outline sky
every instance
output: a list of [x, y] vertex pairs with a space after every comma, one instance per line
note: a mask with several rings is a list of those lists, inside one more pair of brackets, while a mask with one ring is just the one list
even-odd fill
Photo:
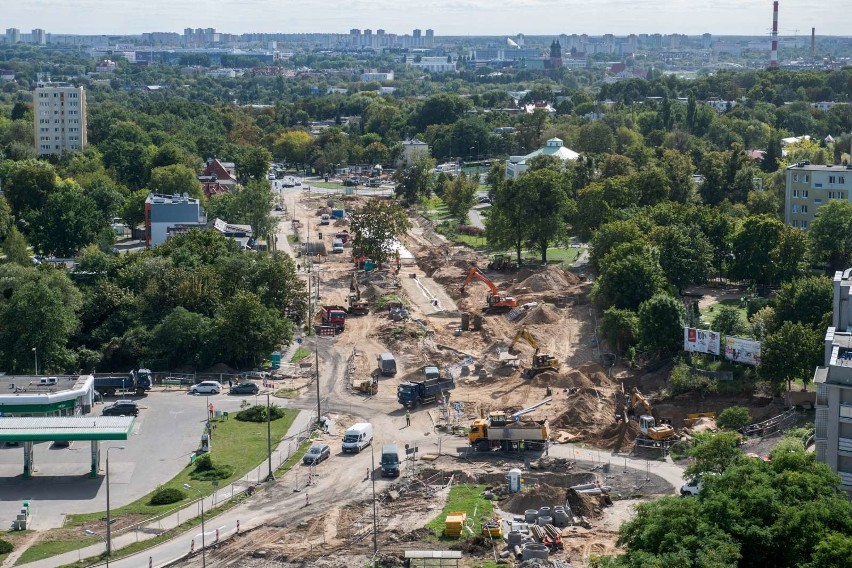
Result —
[[[410, 34], [412, 29], [434, 29], [436, 35], [535, 35], [582, 34], [677, 33], [696, 35], [707, 32], [717, 35], [764, 35], [769, 33], [772, 23], [772, 2], [767, 0], [464, 0], [66, 0], [0, 0], [0, 33], [11, 26], [27, 33], [34, 28], [42, 28], [49, 33], [90, 34], [136, 34], [154, 31], [182, 32], [185, 27], [214, 28], [218, 31], [237, 34], [246, 32], [287, 33], [316, 32], [348, 33], [350, 28], [384, 29], [389, 33]], [[852, 35], [852, 9], [830, 0], [782, 0], [780, 4], [779, 35], [809, 35], [813, 26], [818, 35]]]

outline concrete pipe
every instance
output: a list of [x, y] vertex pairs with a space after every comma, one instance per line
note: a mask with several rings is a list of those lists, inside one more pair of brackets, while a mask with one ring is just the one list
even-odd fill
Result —
[[548, 560], [549, 556], [549, 550], [544, 544], [528, 544], [523, 549], [522, 554], [522, 558], [524, 561], [534, 559]]

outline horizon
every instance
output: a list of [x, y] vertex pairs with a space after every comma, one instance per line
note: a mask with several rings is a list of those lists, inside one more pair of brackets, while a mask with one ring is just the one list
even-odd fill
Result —
[[[435, 36], [478, 37], [512, 37], [520, 33], [531, 36], [557, 36], [561, 34], [614, 35], [651, 34], [699, 36], [706, 33], [716, 36], [769, 36], [772, 20], [772, 1], [745, 3], [740, 0], [719, 0], [711, 5], [698, 6], [687, 0], [599, 0], [592, 5], [574, 0], [410, 0], [402, 11], [394, 0], [351, 0], [346, 11], [336, 10], [317, 0], [291, 0], [285, 10], [273, 0], [150, 0], [143, 5], [132, 0], [28, 0], [3, 9], [3, 29], [16, 28], [25, 33], [38, 28], [55, 35], [138, 35], [155, 32], [182, 34], [185, 28], [215, 28], [218, 33], [239, 34], [347, 34], [350, 28], [382, 30], [399, 35], [410, 34], [413, 29], [435, 29]], [[779, 37], [808, 36], [812, 27], [820, 37], [851, 37], [852, 12], [842, 11], [815, 0], [781, 0], [779, 11]], [[566, 25], [554, 26], [552, 21], [565, 19]], [[168, 25], [174, 21], [192, 22], [182, 25]], [[647, 31], [651, 24], [657, 29]]]

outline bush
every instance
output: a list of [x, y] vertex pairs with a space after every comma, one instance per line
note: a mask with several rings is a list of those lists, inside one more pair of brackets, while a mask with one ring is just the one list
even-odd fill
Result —
[[669, 390], [671, 396], [688, 393], [694, 393], [703, 395], [717, 392], [718, 388], [717, 382], [713, 379], [703, 375], [694, 372], [687, 366], [683, 364], [678, 364], [673, 370], [669, 380]]
[[163, 505], [175, 503], [183, 500], [186, 495], [180, 488], [163, 488], [156, 491], [152, 496], [149, 502], [152, 505]]
[[470, 225], [458, 225], [457, 232], [465, 235], [474, 236], [478, 237], [484, 235], [484, 230], [478, 227]]
[[[241, 421], [262, 423], [267, 421], [267, 406], [263, 405], [255, 405], [237, 413], [236, 419]], [[270, 421], [274, 421], [283, 417], [284, 417], [285, 413], [284, 409], [274, 404], [270, 406], [271, 412]]]
[[211, 454], [203, 454], [196, 459], [194, 471], [189, 475], [192, 479], [204, 481], [206, 480], [223, 479], [230, 477], [233, 473], [235, 468], [228, 465], [219, 465], [214, 463]]
[[10, 553], [13, 549], [14, 548], [12, 544], [10, 542], [0, 539], [0, 554], [6, 554]]
[[738, 430], [743, 427], [751, 424], [751, 417], [748, 408], [741, 406], [732, 406], [722, 411], [718, 416], [716, 422], [719, 428], [727, 430]]

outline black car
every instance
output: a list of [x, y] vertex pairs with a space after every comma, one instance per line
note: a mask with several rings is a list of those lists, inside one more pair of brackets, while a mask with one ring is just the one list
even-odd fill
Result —
[[256, 394], [259, 392], [259, 388], [256, 383], [248, 382], [244, 382], [233, 385], [230, 389], [229, 394]]
[[303, 458], [303, 463], [306, 465], [314, 465], [330, 457], [330, 447], [325, 444], [319, 444], [310, 448]]
[[102, 414], [104, 416], [137, 416], [139, 411], [136, 402], [127, 400], [120, 400], [104, 408]]

